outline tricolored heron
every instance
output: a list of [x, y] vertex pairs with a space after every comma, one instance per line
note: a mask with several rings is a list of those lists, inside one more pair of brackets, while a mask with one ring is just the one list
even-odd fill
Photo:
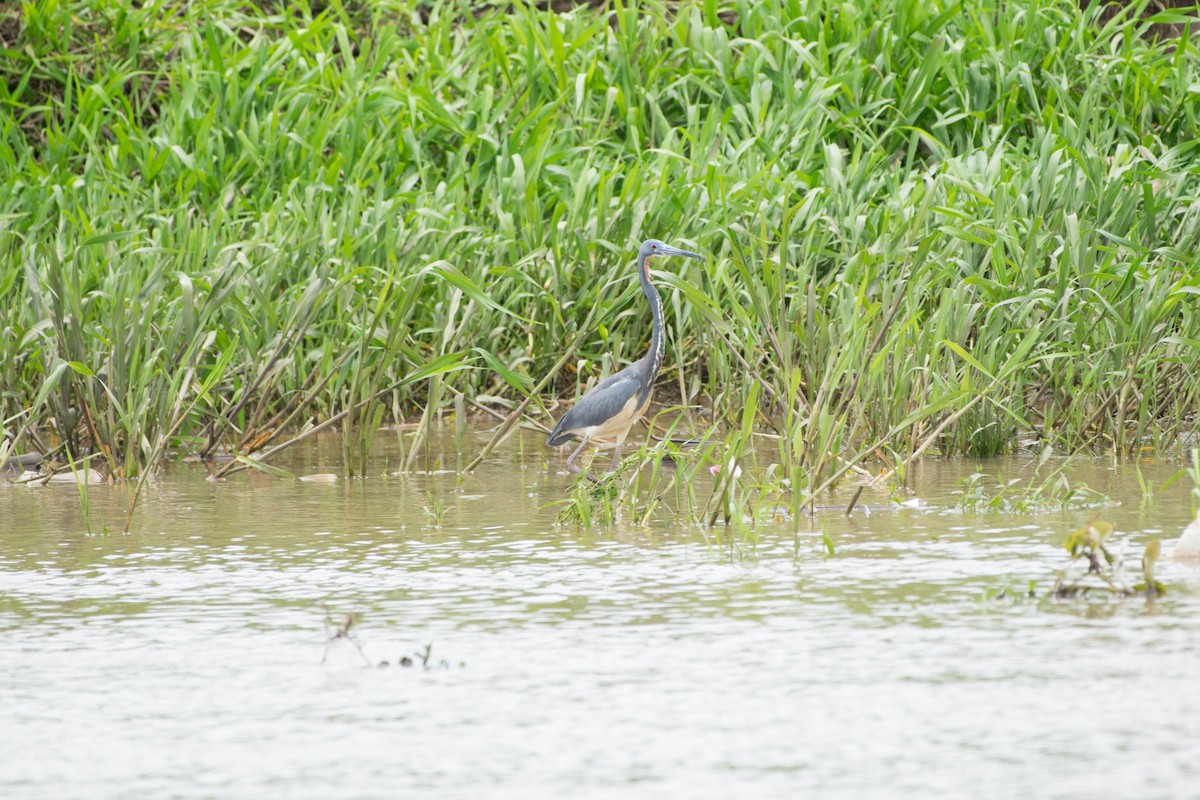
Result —
[[566, 461], [567, 468], [574, 472], [580, 471], [573, 461], [592, 439], [615, 437], [612, 469], [616, 466], [622, 445], [631, 427], [647, 410], [665, 351], [663, 336], [663, 306], [661, 297], [649, 279], [649, 263], [652, 257], [679, 256], [702, 258], [700, 254], [673, 247], [653, 238], [641, 244], [637, 261], [638, 275], [643, 291], [650, 303], [652, 314], [652, 333], [648, 352], [644, 357], [601, 382], [579, 400], [559, 421], [547, 439], [548, 446], [560, 446], [575, 436], [583, 440]]

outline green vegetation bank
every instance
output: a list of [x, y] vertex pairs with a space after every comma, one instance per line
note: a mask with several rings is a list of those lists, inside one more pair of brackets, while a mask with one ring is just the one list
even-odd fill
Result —
[[1062, 450], [1179, 447], [1194, 426], [1200, 389], [1200, 143], [1200, 65], [1188, 17], [1178, 12], [1146, 18], [1144, 4], [1105, 16], [1063, 0], [1017, 0], [993, 7], [935, 0], [620, 2], [555, 11], [520, 2], [489, 8], [462, 2], [290, 3], [201, 2], [140, 4], [69, 0], [4, 6], [0, 27], [0, 450], [65, 444], [111, 476], [136, 477], [169, 451], [258, 453], [326, 420], [345, 433], [348, 472], [356, 471], [379, 424], [479, 404], [507, 414], [563, 359], [562, 368], [526, 409], [531, 420], [550, 423], [544, 406], [642, 354], [649, 318], [631, 269], [637, 242], [652, 236], [707, 253], [706, 261], [661, 263], [670, 337], [660, 394], [708, 410], [716, 421], [778, 434], [780, 461], [809, 489], [866, 458], [901, 464], [916, 452], [991, 455], [1037, 440]]

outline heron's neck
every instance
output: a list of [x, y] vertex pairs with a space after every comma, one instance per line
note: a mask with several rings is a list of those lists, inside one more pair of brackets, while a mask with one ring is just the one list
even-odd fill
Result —
[[650, 303], [652, 314], [652, 335], [647, 358], [650, 364], [651, 376], [656, 376], [664, 359], [665, 349], [665, 344], [663, 336], [663, 306], [661, 296], [651, 282], [649, 278], [649, 256], [642, 256], [639, 260], [639, 278], [643, 291]]

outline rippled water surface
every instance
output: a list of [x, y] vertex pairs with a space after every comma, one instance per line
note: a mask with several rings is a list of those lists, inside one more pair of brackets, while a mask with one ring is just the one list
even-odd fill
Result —
[[[388, 477], [382, 448], [375, 478], [314, 484], [246, 474], [212, 484], [201, 465], [175, 465], [146, 492], [132, 535], [87, 535], [75, 486], [0, 487], [0, 795], [6, 798], [265, 797], [311, 798], [642, 797], [1199, 797], [1200, 780], [1200, 580], [1194, 567], [1165, 560], [1159, 572], [1170, 593], [1159, 602], [1044, 599], [1065, 559], [1065, 534], [1095, 515], [1118, 524], [1119, 549], [1133, 566], [1149, 538], [1175, 539], [1191, 514], [1186, 479], [1145, 501], [1131, 463], [1091, 462], [1072, 476], [1121, 501], [1097, 510], [1035, 515], [958, 513], [958, 480], [975, 470], [1021, 477], [1030, 467], [1022, 460], [923, 464], [911, 481], [927, 508], [819, 515], [811, 524], [760, 528], [756, 545], [729, 547], [680, 524], [584, 530], [554, 525], [554, 507], [571, 485], [533, 436], [498, 453], [461, 483], [453, 472]], [[93, 521], [120, 529], [127, 490], [102, 486], [89, 490]], [[282, 465], [299, 474], [338, 471], [341, 451], [327, 442]], [[336, 623], [354, 611], [356, 642], [328, 639], [327, 612]], [[1176, 466], [1143, 461], [1144, 477], [1161, 482]], [[438, 466], [454, 466], [449, 443]]]

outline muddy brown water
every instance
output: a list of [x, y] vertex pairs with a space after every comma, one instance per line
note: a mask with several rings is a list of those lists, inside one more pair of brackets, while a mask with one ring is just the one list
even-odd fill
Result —
[[[1099, 509], [1037, 514], [963, 514], [956, 507], [961, 478], [970, 473], [1024, 477], [1028, 460], [925, 462], [914, 469], [911, 483], [924, 508], [819, 516], [796, 534], [790, 524], [759, 526], [753, 546], [728, 547], [675, 520], [585, 530], [555, 525], [553, 502], [571, 485], [535, 435], [508, 444], [459, 482], [451, 439], [438, 439], [429, 468], [452, 472], [396, 477], [395, 433], [380, 441], [369, 478], [321, 484], [245, 474], [212, 484], [201, 465], [174, 464], [146, 491], [132, 535], [86, 533], [75, 486], [0, 487], [0, 796], [8, 798], [396, 797], [415, 792], [438, 798], [516, 797], [1195, 797], [1200, 795], [1200, 584], [1195, 567], [1165, 560], [1158, 573], [1170, 592], [1164, 599], [1054, 601], [1043, 597], [1066, 562], [1064, 536], [1090, 518], [1110, 519], [1120, 530], [1117, 547], [1134, 566], [1149, 538], [1174, 539], [1191, 515], [1187, 480], [1144, 499], [1132, 461], [1090, 460], [1070, 473], [1116, 501]], [[279, 464], [297, 474], [338, 472], [341, 452], [329, 438]], [[124, 487], [90, 488], [93, 523], [121, 527]], [[348, 640], [327, 643], [326, 606], [336, 621], [356, 611], [355, 640], [373, 667]], [[1174, 463], [1142, 460], [1142, 475], [1157, 484], [1178, 468]], [[427, 513], [441, 503], [440, 527]]]

